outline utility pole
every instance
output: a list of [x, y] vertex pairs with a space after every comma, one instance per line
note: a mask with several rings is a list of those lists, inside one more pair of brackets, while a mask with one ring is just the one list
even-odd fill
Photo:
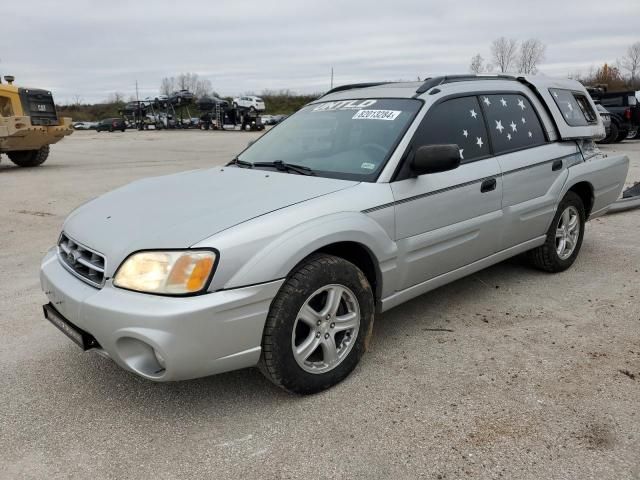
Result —
[[136, 78], [135, 84], [136, 86], [136, 101], [140, 102], [139, 101], [138, 84], [137, 79]]
[[334, 79], [334, 70], [332, 66], [331, 71], [331, 75], [330, 88], [333, 89]]

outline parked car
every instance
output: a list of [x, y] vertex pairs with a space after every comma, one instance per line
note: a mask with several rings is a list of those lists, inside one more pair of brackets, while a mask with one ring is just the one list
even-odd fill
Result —
[[640, 106], [635, 95], [635, 91], [611, 92], [602, 92], [591, 93], [595, 101], [603, 106], [611, 115], [611, 128], [610, 135], [604, 139], [603, 143], [619, 142], [625, 139], [629, 136], [634, 137], [636, 136], [640, 127]]
[[240, 97], [233, 98], [233, 108], [245, 108], [251, 111], [265, 111], [265, 106], [264, 102], [261, 98], [254, 96], [244, 96]]
[[273, 124], [277, 124], [280, 123], [287, 118], [288, 118], [288, 115], [274, 115], [273, 118]]
[[257, 365], [272, 382], [291, 392], [314, 393], [338, 383], [352, 371], [368, 347], [376, 315], [435, 288], [523, 252], [535, 266], [547, 272], [562, 272], [573, 264], [581, 248], [586, 221], [602, 215], [621, 193], [629, 166], [628, 157], [613, 153], [604, 156], [592, 143], [605, 135], [602, 121], [583, 86], [573, 80], [497, 75], [436, 77], [422, 82], [342, 86], [309, 104], [244, 150], [226, 166], [140, 180], [82, 205], [65, 220], [57, 245], [46, 254], [41, 267], [41, 284], [50, 302], [44, 306], [45, 316], [84, 349], [102, 352], [122, 367], [154, 382], [187, 379]]
[[72, 125], [75, 130], [87, 130], [96, 129], [97, 127], [98, 122], [74, 122]]
[[98, 124], [96, 128], [96, 132], [107, 131], [112, 132], [116, 130], [125, 131], [126, 125], [123, 119], [119, 118], [106, 118], [108, 119], [101, 120]]
[[597, 143], [606, 143], [603, 141], [610, 137], [611, 133], [611, 116], [609, 112], [600, 104], [596, 104], [596, 108], [603, 122], [605, 130], [605, 135], [604, 139], [598, 141]]
[[226, 100], [214, 96], [212, 97], [203, 97], [196, 101], [196, 106], [202, 111], [213, 111], [217, 105], [220, 109], [225, 110], [229, 108], [229, 102]]
[[195, 98], [193, 93], [184, 89], [173, 93], [169, 97], [169, 102], [174, 105], [185, 105], [193, 102], [194, 98]]
[[274, 125], [275, 123], [275, 121], [273, 115], [261, 115], [260, 117], [263, 125]]

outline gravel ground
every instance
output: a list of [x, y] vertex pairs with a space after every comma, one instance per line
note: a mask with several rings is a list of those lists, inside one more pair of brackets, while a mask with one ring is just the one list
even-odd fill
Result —
[[[244, 478], [327, 478], [382, 479], [389, 478], [640, 479], [640, 210], [612, 215], [589, 222], [581, 254], [571, 270], [554, 276], [538, 272], [513, 259], [401, 305], [377, 319], [372, 348], [348, 380], [328, 391], [311, 397], [292, 396], [272, 386], [254, 369], [185, 382], [159, 385], [137, 378], [97, 355], [83, 353], [43, 318], [38, 276], [39, 260], [55, 241], [64, 218], [76, 205], [134, 179], [223, 163], [259, 134], [191, 131], [104, 133], [78, 132], [52, 148], [52, 156], [43, 167], [31, 170], [14, 168], [5, 157], [0, 165], [0, 401], [0, 478]], [[628, 183], [640, 180], [640, 142], [626, 142], [607, 149], [626, 152], [633, 161]]]

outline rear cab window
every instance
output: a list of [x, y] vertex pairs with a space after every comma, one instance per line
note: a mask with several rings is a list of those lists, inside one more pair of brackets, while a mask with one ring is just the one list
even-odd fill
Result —
[[[589, 101], [583, 93], [564, 89], [548, 89], [559, 109], [566, 123], [570, 126], [586, 126], [598, 123], [598, 118]], [[607, 107], [604, 98], [602, 104]]]
[[527, 148], [532, 148], [546, 143], [545, 133], [537, 113], [532, 105], [525, 96], [518, 94], [488, 94], [479, 96], [482, 108], [487, 121], [492, 144], [495, 155], [498, 155]]

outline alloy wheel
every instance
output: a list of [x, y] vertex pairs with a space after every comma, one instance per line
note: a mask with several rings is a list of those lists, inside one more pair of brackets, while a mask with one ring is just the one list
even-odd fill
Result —
[[293, 328], [291, 343], [295, 360], [302, 369], [310, 373], [318, 374], [325, 373], [337, 367], [348, 355], [356, 341], [360, 325], [360, 308], [356, 297], [350, 289], [343, 285], [331, 284], [320, 288], [308, 297], [298, 313]]

